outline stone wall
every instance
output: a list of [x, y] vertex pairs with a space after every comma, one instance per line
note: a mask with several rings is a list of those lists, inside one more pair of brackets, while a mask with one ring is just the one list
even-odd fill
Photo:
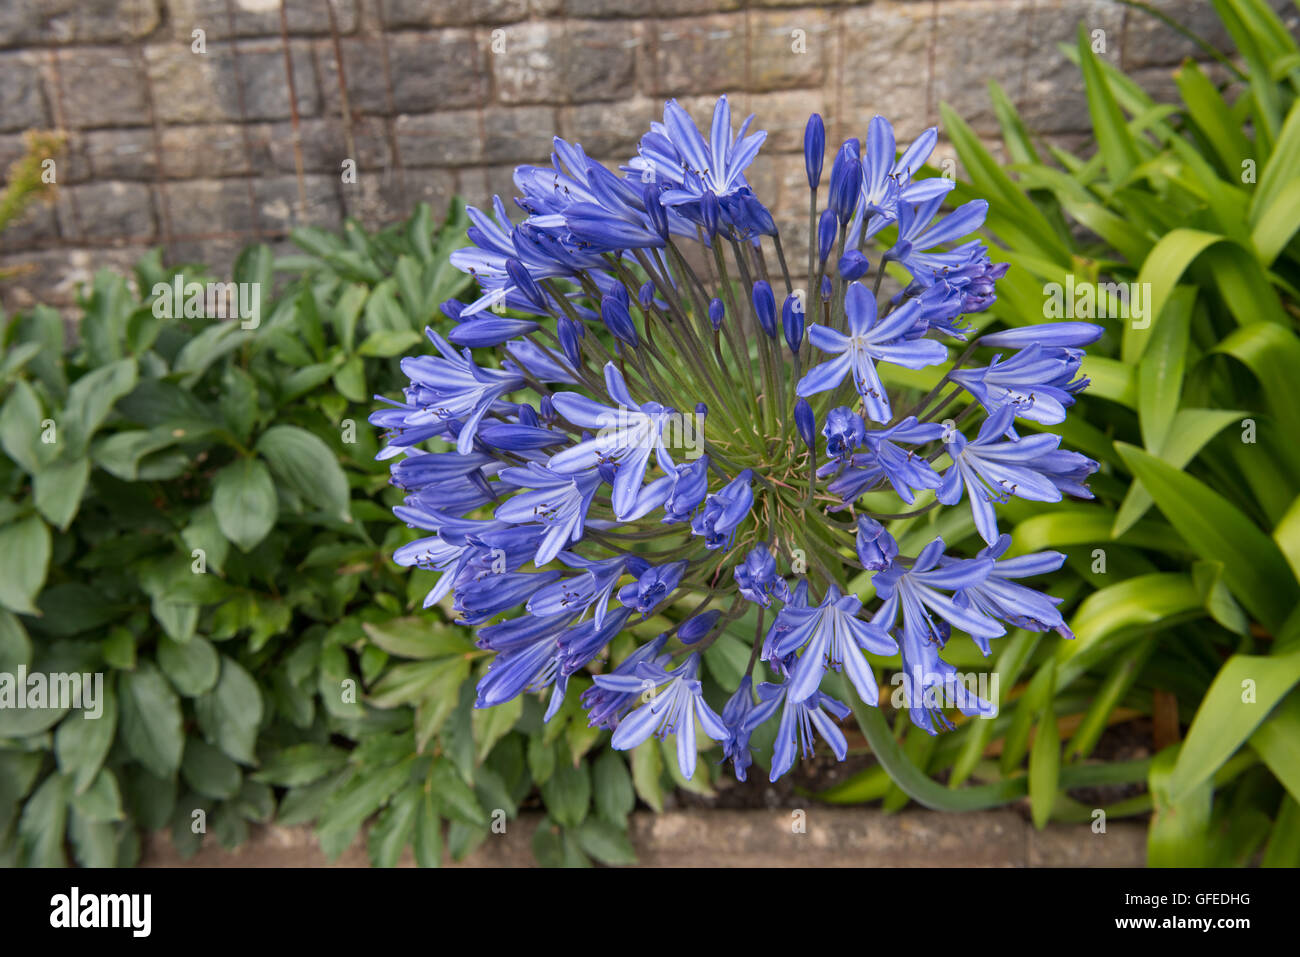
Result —
[[[37, 208], [0, 238], [0, 268], [26, 265], [29, 273], [5, 285], [7, 304], [67, 300], [95, 267], [128, 264], [152, 245], [163, 245], [172, 261], [198, 260], [225, 269], [237, 249], [254, 238], [280, 244], [293, 224], [335, 225], [352, 215], [374, 226], [400, 217], [419, 199], [442, 208], [455, 193], [482, 204], [495, 192], [513, 196], [509, 173], [517, 163], [546, 160], [554, 133], [579, 141], [599, 160], [622, 162], [670, 95], [704, 118], [714, 95], [729, 91], [740, 114], [753, 111], [770, 136], [750, 180], [778, 214], [803, 210], [802, 124], [812, 109], [828, 118], [828, 140], [862, 134], [873, 112], [889, 115], [905, 138], [936, 122], [939, 102], [949, 102], [985, 137], [997, 131], [985, 84], [996, 78], [1035, 130], [1076, 143], [1088, 124], [1078, 73], [1056, 46], [1072, 40], [1079, 21], [1105, 32], [1106, 56], [1153, 88], [1172, 89], [1171, 67], [1197, 50], [1167, 26], [1110, 0], [881, 0], [808, 4], [792, 0], [283, 0], [153, 0], [5, 0], [0, 6], [0, 166], [20, 152], [22, 130], [35, 127], [66, 130], [69, 150], [58, 165], [59, 197], [53, 206]], [[1226, 43], [1208, 0], [1153, 0], [1154, 5], [1216, 43]], [[344, 161], [356, 163], [356, 182], [345, 182]], [[1294, 17], [1292, 0], [1277, 0]]]

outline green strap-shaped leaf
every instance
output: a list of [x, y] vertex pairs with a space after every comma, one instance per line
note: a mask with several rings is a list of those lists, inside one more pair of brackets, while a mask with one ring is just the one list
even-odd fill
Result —
[[1300, 434], [1300, 403], [1296, 399], [1296, 370], [1300, 368], [1300, 339], [1293, 330], [1267, 323], [1254, 323], [1236, 330], [1221, 341], [1212, 351], [1232, 356], [1247, 366], [1256, 377], [1284, 434], [1293, 437]]
[[1271, 265], [1300, 229], [1300, 177], [1284, 185], [1272, 204], [1265, 208], [1253, 226], [1251, 237], [1260, 261], [1265, 265]]
[[1268, 216], [1270, 210], [1278, 205], [1289, 186], [1300, 180], [1300, 98], [1292, 104], [1272, 152], [1260, 172], [1259, 182], [1250, 207], [1249, 215], [1251, 224], [1257, 226]]
[[1300, 800], [1300, 693], [1292, 691], [1272, 716], [1256, 730], [1250, 739], [1250, 744], [1294, 799]]
[[1151, 291], [1146, 306], [1148, 323], [1143, 329], [1131, 324], [1126, 327], [1123, 336], [1122, 359], [1125, 363], [1136, 364], [1142, 357], [1153, 336], [1153, 330], [1163, 319], [1163, 311], [1180, 279], [1189, 266], [1211, 245], [1229, 240], [1220, 234], [1187, 228], [1177, 228], [1165, 234], [1153, 248], [1143, 263], [1137, 279], [1140, 286]]
[[1003, 805], [1022, 797], [1026, 792], [1026, 778], [1020, 777], [958, 790], [948, 788], [921, 772], [903, 752], [887, 722], [878, 709], [864, 704], [840, 676], [834, 676], [841, 679], [841, 700], [848, 701], [873, 753], [895, 783], [911, 798], [926, 807], [937, 810], [957, 811], [976, 810]]
[[1174, 290], [1137, 370], [1137, 406], [1143, 438], [1147, 448], [1162, 449], [1180, 403], [1186, 359], [1191, 316], [1196, 297], [1196, 288], [1183, 286]]
[[[1109, 636], [1132, 629], [1168, 623], [1176, 616], [1202, 608], [1201, 598], [1190, 577], [1186, 574], [1165, 572], [1138, 576], [1101, 589], [1088, 596], [1077, 609], [1070, 623], [1076, 640], [1061, 642], [1057, 654], [1063, 663], [1083, 656]], [[1061, 675], [1057, 685], [1063, 687], [1069, 682]]]
[[1136, 143], [1127, 126], [1123, 113], [1104, 76], [1091, 46], [1090, 36], [1085, 24], [1080, 23], [1078, 30], [1078, 54], [1087, 93], [1088, 106], [1093, 130], [1096, 136], [1100, 153], [1103, 157], [1112, 182], [1121, 180], [1137, 165], [1141, 157]]
[[1265, 656], [1251, 655], [1233, 655], [1222, 667], [1204, 697], [1181, 748], [1167, 786], [1169, 795], [1176, 800], [1191, 792], [1213, 775], [1250, 736], [1269, 714], [1271, 710], [1300, 680], [1300, 648], [1283, 654]]
[[1300, 588], [1277, 545], [1262, 531], [1225, 498], [1196, 479], [1141, 450], [1123, 443], [1117, 443], [1117, 449], [1136, 478], [1142, 481], [1163, 514], [1193, 549], [1206, 560], [1224, 562], [1224, 579], [1241, 602], [1266, 628], [1276, 632], [1300, 599]]
[[1224, 169], [1230, 172], [1239, 172], [1241, 161], [1252, 154], [1250, 143], [1233, 120], [1230, 109], [1212, 82], [1194, 62], [1188, 62], [1174, 74], [1179, 91], [1191, 117], [1210, 144]]
[[1300, 496], [1297, 496], [1274, 529], [1273, 537], [1296, 577], [1300, 581]]
[[[1159, 451], [1159, 459], [1178, 469], [1182, 469], [1223, 429], [1245, 417], [1247, 413], [1237, 410], [1183, 409], [1178, 411], [1162, 443], [1147, 443], [1150, 449]], [[1131, 486], [1114, 518], [1113, 534], [1117, 539], [1133, 528], [1154, 502], [1150, 495], [1140, 481], [1135, 480]]]
[[1209, 826], [1213, 788], [1212, 782], [1204, 779], [1195, 786], [1177, 791], [1171, 788], [1175, 766], [1186, 749], [1185, 743], [1180, 750], [1176, 745], [1161, 751], [1152, 761], [1147, 784], [1153, 798], [1153, 813], [1148, 835], [1148, 867], [1203, 866], [1207, 863], [1207, 831]]

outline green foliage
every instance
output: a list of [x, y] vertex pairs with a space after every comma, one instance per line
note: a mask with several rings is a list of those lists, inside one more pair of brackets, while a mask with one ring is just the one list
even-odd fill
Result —
[[[971, 179], [954, 196], [990, 200], [988, 228], [1003, 247], [993, 255], [1012, 264], [995, 306], [976, 323], [1018, 326], [1067, 317], [1100, 322], [1107, 330], [1083, 364], [1093, 382], [1061, 431], [1100, 462], [1093, 503], [1024, 511], [1012, 533], [1017, 554], [1052, 547], [1067, 553], [1067, 573], [1051, 591], [1066, 598], [1075, 639], [1009, 637], [994, 669], [1002, 680], [1002, 713], [996, 721], [973, 721], [942, 741], [922, 769], [898, 745], [881, 717], [859, 712], [859, 719], [884, 768], [915, 800], [937, 807], [979, 807], [997, 786], [1028, 797], [1034, 821], [1093, 822], [1098, 807], [1112, 817], [1152, 811], [1148, 860], [1154, 865], [1243, 864], [1264, 850], [1266, 864], [1297, 864], [1296, 801], [1300, 794], [1300, 480], [1295, 377], [1300, 361], [1300, 49], [1263, 0], [1213, 0], [1240, 56], [1227, 83], [1216, 83], [1191, 61], [1176, 73], [1180, 103], [1159, 104], [1090, 48], [1086, 31], [1066, 53], [1081, 69], [1097, 149], [1089, 156], [1034, 143], [996, 82], [990, 91], [1011, 165], [1000, 165], [952, 110], [942, 108], [943, 125]], [[1146, 761], [1100, 764], [1088, 760], [1107, 725], [1155, 713], [1172, 695], [1186, 737]], [[1061, 316], [1047, 310], [1049, 283], [1141, 283], [1148, 314], [1122, 313], [1116, 287], [1101, 286], [1090, 311]], [[1147, 791], [1108, 803], [1074, 800], [1070, 791], [1105, 783], [1144, 782]], [[882, 793], [877, 767], [828, 794], [832, 800], [871, 800]], [[926, 776], [950, 768], [946, 790]]]
[[140, 831], [168, 828], [182, 854], [198, 850], [200, 821], [226, 847], [243, 841], [252, 822], [313, 823], [327, 853], [337, 856], [372, 818], [367, 850], [374, 865], [391, 866], [408, 846], [422, 866], [467, 854], [541, 789], [566, 863], [626, 862], [632, 774], [625, 756], [603, 753], [594, 774], [580, 758], [594, 739], [542, 737], [541, 707], [535, 698], [482, 712], [472, 710], [473, 684], [487, 663], [468, 633], [437, 608], [420, 610], [431, 574], [396, 568], [390, 554], [417, 533], [393, 521], [389, 508], [402, 499], [376, 455], [379, 435], [366, 421], [376, 394], [399, 394], [404, 382], [396, 357], [417, 345], [441, 302], [464, 292], [468, 281], [446, 258], [465, 239], [464, 209], [456, 203], [441, 226], [422, 205], [407, 222], [372, 235], [349, 223], [340, 235], [305, 228], [292, 237], [304, 253], [277, 258], [261, 245], [244, 250], [234, 268], [234, 281], [259, 284], [261, 299], [256, 319], [169, 318], [155, 291], [210, 279], [197, 265], [165, 269], [157, 252], [140, 260], [133, 280], [100, 272], [81, 299], [75, 346], [65, 349], [62, 317], [43, 306], [0, 322], [5, 353], [0, 375], [0, 672], [102, 674], [102, 715], [88, 721], [78, 709], [0, 709], [0, 864], [131, 864], [139, 857]]

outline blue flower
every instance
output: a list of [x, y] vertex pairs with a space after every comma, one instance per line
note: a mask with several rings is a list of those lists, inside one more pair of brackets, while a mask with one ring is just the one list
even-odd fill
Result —
[[988, 204], [983, 200], [972, 200], [934, 223], [934, 217], [946, 196], [939, 195], [915, 207], [903, 203], [899, 208], [898, 222], [899, 234], [897, 241], [886, 254], [887, 259], [901, 263], [916, 280], [924, 285], [930, 285], [945, 272], [965, 266], [984, 252], [977, 240], [960, 245], [947, 252], [935, 252], [935, 247], [950, 243], [979, 229], [987, 216]]
[[825, 130], [821, 115], [813, 112], [807, 121], [804, 138], [804, 153], [806, 174], [810, 189], [817, 190], [820, 180], [823, 166], [825, 149]]
[[900, 553], [897, 541], [892, 537], [881, 523], [867, 516], [862, 516], [858, 518], [855, 548], [864, 569], [871, 571], [879, 571], [888, 567]]
[[855, 210], [861, 191], [861, 173], [862, 167], [859, 150], [859, 142], [855, 139], [850, 139], [841, 145], [833, 162], [830, 182], [828, 207], [840, 224], [847, 225]]
[[884, 319], [877, 321], [876, 301], [861, 283], [855, 282], [849, 285], [845, 298], [849, 327], [849, 335], [816, 323], [809, 329], [809, 340], [822, 351], [838, 357], [814, 367], [798, 382], [796, 393], [805, 397], [835, 388], [850, 373], [872, 421], [889, 422], [892, 413], [889, 398], [875, 367], [875, 362], [886, 361], [914, 369], [943, 362], [947, 357], [947, 349], [938, 341], [927, 339], [908, 340], [901, 338], [913, 323], [912, 303], [902, 306]]
[[[804, 170], [809, 187], [808, 289], [767, 206], [746, 178], [766, 135], [734, 124], [724, 96], [705, 130], [671, 100], [627, 164], [610, 169], [567, 140], [555, 138], [550, 163], [518, 167], [514, 177], [524, 221], [512, 223], [501, 200], [469, 212], [468, 246], [451, 257], [478, 285], [471, 301], [440, 304], [448, 329], [430, 333], [431, 353], [401, 361], [410, 385], [371, 414], [401, 502], [392, 511], [417, 537], [393, 548], [394, 562], [435, 572], [423, 604], [445, 603], [476, 631], [475, 644], [491, 657], [478, 682], [476, 706], [490, 708], [523, 694], [549, 695], [544, 718], [561, 714], [571, 676], [595, 675], [578, 702], [592, 727], [611, 729], [616, 748], [675, 733], [681, 770], [695, 770], [697, 721], [743, 780], [753, 760], [749, 736], [764, 721], [777, 720], [771, 775], [783, 775], [819, 732], [841, 759], [847, 746], [836, 723], [850, 712], [819, 689], [827, 668], [843, 670], [868, 706], [879, 702], [870, 655], [902, 654], [909, 717], [930, 732], [949, 727], [947, 707], [985, 716], [993, 706], [952, 685], [961, 677], [939, 655], [954, 627], [967, 632], [984, 652], [1006, 624], [1070, 634], [1056, 600], [1019, 581], [1057, 568], [1056, 553], [1007, 559], [1008, 539], [998, 535], [992, 501], [1010, 494], [1045, 500], [1088, 493], [1085, 482], [1098, 464], [1060, 446], [1057, 436], [1016, 434], [1016, 420], [1050, 426], [1064, 420], [1080, 387], [1081, 349], [1102, 333], [1091, 323], [1042, 323], [976, 338], [970, 316], [993, 305], [1008, 265], [976, 238], [987, 208], [977, 201], [943, 214], [952, 181], [918, 175], [938, 137], [929, 129], [901, 153], [883, 116], [834, 152], [824, 204], [818, 202], [825, 155], [825, 123], [813, 116], [805, 129]], [[966, 496], [989, 547], [972, 559], [936, 540], [912, 557], [897, 524]], [[751, 647], [746, 670], [727, 687], [699, 679], [700, 656], [722, 641]], [[910, 412], [896, 412], [886, 385], [913, 381], [889, 365], [912, 369], [938, 365], [938, 387]], [[843, 589], [855, 565], [874, 575], [873, 608]], [[775, 610], [764, 635], [740, 626], [748, 601]], [[667, 622], [660, 636], [628, 653], [630, 635], [650, 619]], [[904, 287], [876, 295], [896, 262], [912, 275]], [[937, 421], [962, 389], [974, 399], [960, 417]], [[962, 360], [950, 366], [948, 342], [970, 340]], [[941, 477], [931, 464], [946, 453], [952, 463]], [[886, 226], [898, 227], [892, 246], [879, 240]], [[707, 698], [727, 701], [720, 719]], [[911, 509], [925, 490], [936, 500]]]
[[923, 549], [908, 568], [897, 561], [873, 577], [877, 595], [884, 601], [872, 619], [873, 625], [892, 630], [901, 614], [904, 653], [908, 647], [928, 643], [941, 647], [946, 643], [949, 633], [946, 627], [935, 623], [933, 615], [977, 638], [993, 638], [1005, 634], [1005, 628], [975, 609], [961, 605], [944, 593], [980, 585], [987, 577], [994, 563], [988, 558], [961, 560], [940, 566], [945, 546], [942, 538], [936, 538]]
[[728, 732], [728, 738], [723, 742], [724, 760], [732, 760], [736, 778], [743, 783], [747, 778], [747, 770], [753, 760], [749, 745], [752, 729], [747, 728], [746, 724], [755, 707], [752, 678], [746, 674], [741, 680], [736, 690], [725, 705], [722, 714], [722, 720]]
[[822, 431], [827, 440], [826, 445], [827, 454], [832, 458], [843, 461], [847, 459], [853, 451], [866, 442], [866, 428], [862, 418], [847, 407], [839, 407], [829, 411]]
[[753, 116], [744, 121], [738, 133], [733, 133], [729, 103], [725, 94], [716, 102], [709, 138], [707, 142], [688, 114], [672, 99], [665, 104], [663, 124], [652, 124], [651, 131], [642, 138], [639, 149], [640, 169], [655, 176], [668, 186], [660, 196], [664, 205], [673, 208], [694, 222], [704, 223], [699, 204], [706, 193], [710, 193], [725, 206], [725, 200], [748, 185], [743, 174], [756, 156], [767, 134], [762, 131], [746, 135]]
[[710, 462], [708, 454], [704, 454], [700, 458], [682, 465], [677, 465], [673, 475], [670, 491], [664, 502], [664, 524], [687, 521], [703, 501], [708, 493], [708, 474]]
[[671, 671], [654, 662], [641, 662], [631, 675], [596, 675], [594, 681], [599, 688], [625, 693], [639, 693], [657, 688], [651, 699], [620, 721], [611, 739], [611, 746], [619, 750], [628, 750], [641, 744], [653, 734], [663, 740], [670, 734], [676, 735], [678, 765], [684, 777], [691, 779], [697, 762], [696, 720], [707, 737], [724, 743], [730, 736], [725, 724], [703, 699], [702, 686], [697, 677], [699, 656], [692, 653], [681, 665]]
[[1012, 406], [1016, 417], [1047, 425], [1058, 424], [1065, 421], [1067, 408], [1074, 403], [1074, 395], [1088, 385], [1088, 378], [1076, 378], [1083, 356], [1081, 350], [1033, 344], [1004, 361], [997, 355], [986, 368], [958, 369], [949, 374], [951, 379], [964, 387], [991, 415], [1003, 406]]
[[866, 431], [867, 452], [850, 456], [850, 467], [828, 485], [828, 490], [837, 495], [848, 505], [861, 495], [887, 481], [904, 503], [913, 504], [917, 490], [938, 488], [943, 481], [926, 459], [916, 454], [915, 450], [905, 450], [901, 444], [918, 446], [942, 437], [944, 429], [940, 423], [918, 423], [915, 416], [909, 416], [888, 429]]
[[744, 562], [736, 567], [734, 574], [741, 595], [764, 608], [770, 607], [772, 595], [783, 601], [788, 600], [789, 594], [787, 586], [783, 578], [779, 577], [775, 560], [766, 544], [760, 544], [750, 551]]
[[729, 546], [733, 532], [749, 513], [754, 500], [750, 484], [753, 477], [752, 471], [747, 469], [716, 493], [712, 493], [706, 498], [703, 509], [697, 513], [691, 524], [692, 532], [704, 537], [708, 548], [712, 549]]
[[585, 519], [601, 480], [595, 469], [584, 472], [560, 473], [535, 463], [528, 463], [525, 467], [504, 469], [499, 476], [504, 483], [531, 490], [518, 493], [497, 507], [495, 517], [500, 521], [516, 524], [539, 522], [547, 527], [534, 560], [538, 568], [547, 564], [572, 542], [580, 541], [583, 536]]
[[864, 651], [887, 656], [898, 653], [897, 643], [881, 628], [856, 616], [862, 605], [861, 600], [852, 595], [843, 596], [833, 584], [820, 605], [809, 608], [786, 607], [778, 615], [786, 629], [779, 639], [764, 649], [764, 657], [783, 658], [802, 649], [802, 653], [790, 672], [789, 693], [797, 702], [806, 699], [816, 691], [827, 668], [845, 670], [862, 700], [871, 706], [878, 703], [878, 687]]
[[751, 731], [771, 718], [780, 709], [781, 715], [776, 734], [769, 778], [773, 783], [790, 770], [800, 753], [807, 759], [814, 754], [814, 729], [829, 745], [837, 760], [843, 761], [847, 755], [847, 740], [835, 722], [845, 719], [852, 711], [848, 706], [819, 691], [802, 700], [795, 700], [789, 693], [789, 684], [764, 683], [759, 685], [757, 693], [760, 700], [745, 723], [745, 728]]
[[946, 437], [946, 447], [952, 463], [935, 495], [944, 505], [956, 505], [964, 495], [968, 498], [977, 530], [988, 544], [995, 542], [999, 535], [993, 503], [1005, 501], [1013, 496], [1032, 501], [1054, 502], [1062, 500], [1062, 492], [1049, 473], [1055, 468], [1069, 463], [1047, 457], [1057, 450], [1061, 440], [1059, 435], [1043, 433], [1009, 441], [1004, 439], [1016, 412], [1016, 406], [1004, 405], [984, 421], [975, 440], [967, 440], [963, 434], [954, 430]]
[[631, 398], [622, 374], [613, 363], [607, 363], [604, 372], [607, 392], [618, 408], [610, 408], [577, 393], [557, 393], [553, 400], [557, 410], [577, 427], [601, 430], [596, 436], [553, 455], [547, 463], [551, 469], [560, 472], [577, 472], [608, 463], [615, 468], [612, 501], [615, 515], [623, 519], [635, 508], [652, 451], [665, 472], [675, 472], [675, 466], [663, 442], [663, 428], [676, 411], [654, 402], [638, 404]]
[[[1049, 574], [1061, 567], [1066, 557], [1062, 553], [1049, 551], [1002, 559], [1012, 542], [1010, 534], [1002, 534], [997, 541], [980, 552], [978, 557], [994, 559], [987, 578], [975, 585], [966, 587], [955, 595], [955, 602], [971, 607], [989, 617], [998, 619], [1027, 630], [1039, 632], [1055, 630], [1069, 640], [1074, 637], [1057, 608], [1062, 601], [1016, 583], [1012, 579]], [[975, 638], [985, 655], [991, 654], [986, 639]]]
[[[499, 651], [478, 683], [475, 707], [485, 708], [504, 703], [527, 691], [541, 691], [556, 684], [563, 655], [557, 640], [569, 620], [565, 615], [548, 618], [526, 617], [481, 629], [479, 646]], [[555, 687], [548, 716], [557, 709], [564, 696], [564, 686]]]
[[404, 358], [401, 362], [402, 371], [410, 378], [412, 385], [407, 394], [408, 404], [414, 409], [405, 419], [406, 428], [425, 426], [457, 419], [462, 425], [456, 450], [463, 457], [471, 452], [478, 425], [499, 397], [523, 385], [522, 377], [509, 369], [498, 370], [481, 368], [474, 363], [468, 349], [458, 355], [447, 342], [431, 329], [427, 329], [427, 335], [442, 357], [425, 356]]
[[630, 555], [601, 560], [590, 560], [569, 552], [561, 552], [557, 558], [568, 567], [578, 570], [578, 574], [558, 580], [538, 590], [528, 601], [526, 609], [530, 615], [549, 616], [567, 614], [574, 617], [594, 606], [593, 619], [599, 627], [607, 613], [608, 603], [620, 578], [627, 573], [638, 575], [649, 565], [642, 558]]
[[968, 716], [995, 717], [997, 713], [996, 703], [981, 698], [962, 678], [955, 667], [939, 657], [940, 644], [922, 640], [917, 634], [903, 636], [903, 668], [900, 673], [906, 709], [913, 724], [933, 736], [940, 730], [952, 730], [954, 726], [944, 713], [945, 707], [955, 707]]
[[663, 634], [640, 646], [608, 674], [605, 684], [595, 683], [583, 693], [579, 702], [589, 715], [589, 726], [610, 729], [616, 728], [621, 720], [646, 689], [642, 680], [638, 678], [632, 686], [616, 683], [610, 687], [609, 680], [634, 676], [643, 664], [654, 663], [661, 671], [671, 660], [670, 656], [661, 654], [667, 639]]
[[686, 561], [679, 561], [660, 566], [651, 566], [641, 573], [636, 582], [626, 585], [618, 593], [619, 601], [641, 613], [642, 618], [648, 617], [660, 604], [668, 598], [677, 587], [687, 566]]
[[928, 128], [895, 160], [896, 142], [893, 126], [884, 117], [876, 115], [869, 124], [862, 167], [862, 188], [848, 235], [848, 246], [855, 247], [898, 219], [899, 206], [916, 206], [934, 198], [943, 196], [955, 186], [955, 182], [945, 177], [935, 177], [912, 182], [912, 176], [919, 171], [937, 144], [938, 128]]
[[1104, 332], [1103, 326], [1084, 322], [1061, 322], [1057, 323], [1040, 323], [981, 336], [981, 344], [989, 346], [1019, 348], [1036, 344], [1047, 347], [1081, 348], [1098, 340]]

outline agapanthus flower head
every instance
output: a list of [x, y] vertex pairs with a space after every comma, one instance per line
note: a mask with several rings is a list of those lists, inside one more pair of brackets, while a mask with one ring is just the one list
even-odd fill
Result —
[[[641, 140], [637, 156], [615, 171], [594, 162], [576, 145], [556, 138], [550, 165], [518, 169], [520, 223], [495, 199], [490, 212], [470, 210], [469, 245], [451, 258], [480, 284], [473, 302], [442, 304], [451, 327], [429, 333], [433, 351], [401, 361], [411, 385], [370, 417], [385, 433], [382, 457], [404, 497], [394, 514], [415, 531], [393, 553], [398, 564], [437, 572], [424, 605], [442, 604], [477, 631], [476, 644], [492, 657], [478, 674], [477, 707], [492, 707], [523, 693], [545, 695], [548, 721], [575, 694], [592, 727], [610, 730], [613, 748], [633, 748], [653, 735], [673, 738], [682, 774], [695, 771], [698, 750], [716, 747], [742, 780], [754, 761], [779, 778], [819, 735], [843, 758], [844, 693], [877, 707], [882, 671], [901, 663], [910, 718], [931, 733], [952, 724], [932, 692], [954, 675], [940, 655], [955, 631], [969, 635], [984, 654], [1008, 626], [1070, 633], [1056, 601], [1025, 583], [1059, 567], [1059, 553], [1006, 557], [1010, 539], [998, 527], [997, 504], [1011, 496], [1040, 501], [1083, 495], [1095, 464], [1041, 429], [1061, 423], [1087, 381], [1079, 375], [1082, 351], [1101, 331], [1088, 323], [1039, 324], [976, 336], [967, 316], [992, 306], [1005, 267], [976, 236], [988, 208], [978, 200], [948, 209], [949, 180], [919, 176], [937, 136], [929, 129], [899, 155], [892, 127], [881, 116], [835, 151], [825, 178], [825, 127], [817, 116], [806, 127], [807, 261], [790, 260], [777, 222], [746, 179], [766, 134], [733, 124], [725, 96], [700, 126], [673, 100]], [[896, 525], [944, 505], [971, 509], [980, 544], [963, 514], [915, 555]], [[751, 646], [747, 670], [714, 669], [707, 649], [721, 639]], [[767, 720], [777, 725], [771, 752], [751, 746], [751, 733]], [[997, 704], [964, 697], [951, 706], [983, 716]]]

